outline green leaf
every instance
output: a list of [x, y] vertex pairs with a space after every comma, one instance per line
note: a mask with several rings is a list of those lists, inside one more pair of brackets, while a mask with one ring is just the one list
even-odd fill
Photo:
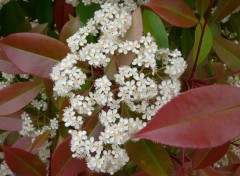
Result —
[[146, 140], [141, 140], [137, 142], [128, 142], [126, 145], [127, 151], [131, 159], [147, 173], [147, 174], [157, 176], [169, 176], [171, 171], [171, 165], [172, 165], [170, 157], [168, 153], [165, 149], [161, 144], [156, 144]]
[[194, 40], [193, 41], [194, 35], [192, 29], [183, 29], [182, 31], [181, 46], [182, 52], [184, 57], [187, 57], [189, 54], [193, 46]]
[[198, 11], [201, 16], [204, 16], [205, 12], [206, 12], [210, 3], [210, 0], [198, 0], [196, 5], [198, 6], [196, 7]]
[[200, 46], [200, 50], [198, 58], [198, 64], [202, 63], [204, 61], [211, 50], [213, 42], [212, 32], [211, 31], [207, 24], [203, 35], [202, 43], [200, 43], [201, 36], [203, 31], [201, 26], [205, 25], [204, 24], [204, 20], [202, 17], [201, 24], [202, 25], [198, 24], [196, 29], [195, 32], [195, 39], [193, 51], [193, 59], [195, 60], [197, 56], [198, 49]]
[[214, 37], [214, 43], [213, 48], [216, 53], [221, 60], [231, 69], [235, 71], [240, 70], [240, 47], [239, 45], [234, 43], [234, 42], [228, 40], [220, 37]]
[[231, 16], [230, 21], [231, 26], [237, 34], [238, 39], [240, 40], [240, 25], [239, 21], [240, 17], [240, 12], [237, 13]]
[[37, 16], [39, 23], [47, 23], [45, 22], [51, 23], [53, 19], [53, 5], [52, 0], [37, 0], [37, 8], [36, 10]]
[[163, 48], [168, 48], [168, 40], [167, 33], [160, 17], [155, 14], [155, 13], [150, 10], [145, 8], [143, 12], [143, 17], [144, 31], [145, 33], [150, 32], [155, 39], [158, 45]]
[[21, 8], [17, 2], [13, 0], [14, 1], [11, 1], [5, 5], [3, 7], [0, 12], [0, 36], [6, 36], [13, 33], [20, 32], [24, 32], [29, 31], [31, 27], [29, 21], [25, 18], [25, 14], [23, 12]]
[[100, 8], [101, 7], [97, 4], [93, 4], [85, 6], [80, 0], [79, 3], [77, 7], [76, 8], [76, 14], [80, 16], [80, 21], [84, 24], [86, 24], [89, 19], [93, 17], [95, 11], [99, 10]]

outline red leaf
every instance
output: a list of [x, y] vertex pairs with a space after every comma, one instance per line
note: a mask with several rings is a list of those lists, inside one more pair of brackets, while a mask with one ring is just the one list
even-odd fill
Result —
[[153, 11], [165, 20], [171, 24], [180, 27], [191, 27], [198, 23], [198, 21], [196, 17], [194, 15], [192, 10], [187, 6], [183, 0], [170, 0], [172, 1], [166, 0], [151, 0], [146, 6], [153, 10]]
[[222, 1], [219, 1], [215, 12], [213, 16], [213, 20], [215, 21], [219, 21], [226, 17], [228, 15], [233, 11], [240, 6], [240, 0], [229, 0], [225, 1], [221, 0]]
[[71, 5], [66, 3], [65, 0], [57, 0], [55, 1], [54, 10], [54, 18], [56, 25], [58, 31], [60, 32], [62, 28], [67, 21], [69, 21], [69, 15], [70, 13], [73, 17], [74, 15], [74, 9]]
[[204, 168], [213, 164], [223, 157], [224, 155], [227, 151], [230, 145], [230, 142], [227, 143], [221, 146], [214, 148], [207, 149], [195, 150], [192, 157], [192, 170], [200, 169]]
[[52, 168], [51, 172], [52, 176], [64, 176], [62, 175], [70, 176], [74, 176], [85, 171], [87, 167], [86, 165], [86, 161], [73, 158], [72, 157], [72, 153], [70, 150], [70, 142], [71, 138], [70, 137], [68, 138], [58, 146], [58, 148], [54, 151], [51, 163], [52, 167]]
[[240, 113], [240, 89], [234, 87], [223, 85], [212, 85], [198, 88], [182, 93], [160, 109], [152, 120], [148, 123], [146, 127], [139, 132], [135, 137], [137, 138], [148, 139], [160, 143], [175, 146], [198, 148], [209, 148], [221, 145], [234, 138], [240, 135], [239, 125], [240, 121], [239, 115]]
[[43, 78], [51, 79], [49, 75], [51, 72], [53, 67], [57, 62], [65, 57], [69, 51], [68, 47], [59, 41], [44, 35], [33, 33], [18, 33], [16, 34], [12, 34], [5, 38], [0, 41], [0, 45], [11, 62], [13, 63], [20, 69], [26, 73]]
[[46, 176], [46, 167], [45, 165], [37, 156], [23, 150], [5, 146], [1, 146], [2, 150], [3, 150], [6, 162], [12, 172], [16, 173], [17, 175], [28, 176]]
[[25, 136], [23, 137], [22, 137], [15, 142], [12, 146], [12, 147], [20, 149], [25, 150], [27, 151], [30, 145], [31, 147], [32, 143], [32, 138], [30, 137]]
[[226, 176], [233, 176], [233, 175], [236, 171], [240, 165], [239, 163], [237, 164], [233, 164], [221, 167], [217, 169], [218, 171], [222, 173]]
[[11, 114], [18, 111], [19, 110], [31, 102], [39, 93], [42, 89], [42, 84], [38, 82], [22, 82], [20, 83], [16, 83], [0, 90], [0, 115], [4, 115]]
[[239, 176], [240, 174], [240, 165], [237, 170], [235, 172], [233, 176]]
[[20, 131], [22, 128], [22, 122], [21, 117], [22, 111], [18, 111], [20, 112], [16, 112], [16, 113], [3, 116], [0, 116], [0, 128], [1, 130], [16, 131]]
[[10, 74], [20, 74], [25, 73], [19, 69], [7, 59], [7, 57], [1, 48], [0, 49], [0, 71], [3, 72]]
[[60, 34], [59, 40], [66, 44], [67, 44], [66, 40], [75, 33], [77, 32], [80, 27], [80, 21], [79, 16], [76, 17], [67, 22], [63, 27]]
[[226, 176], [220, 172], [216, 170], [212, 167], [207, 167], [207, 168], [199, 170], [198, 170], [196, 175], [199, 176]]

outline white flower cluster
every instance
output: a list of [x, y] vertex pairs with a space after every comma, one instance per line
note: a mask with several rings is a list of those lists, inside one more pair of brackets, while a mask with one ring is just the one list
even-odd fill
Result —
[[5, 161], [3, 161], [0, 165], [0, 175], [3, 176], [9, 176], [13, 174], [12, 172], [7, 165]]
[[[57, 131], [59, 127], [57, 118], [54, 118], [50, 120], [49, 125], [46, 125], [39, 129], [36, 128], [33, 124], [33, 122], [30, 116], [25, 111], [22, 115], [22, 129], [20, 132], [20, 134], [24, 136], [28, 136], [32, 138], [32, 143], [33, 143], [36, 137], [42, 134], [47, 131], [50, 131], [50, 138], [54, 138], [56, 135], [56, 131]], [[46, 142], [46, 144], [38, 150], [38, 153], [37, 153], [39, 157], [43, 162], [48, 163], [48, 159], [50, 156], [50, 149], [49, 147], [51, 143], [50, 142]]]
[[[88, 5], [94, 3], [99, 4], [110, 3], [114, 3], [114, 4], [118, 3], [122, 6], [123, 6], [129, 10], [131, 11], [135, 9], [136, 9], [137, 5], [141, 5], [146, 3], [150, 1], [151, 0], [82, 0], [82, 1], [84, 5]], [[79, 2], [78, 0], [66, 0], [66, 3], [70, 4], [75, 7], [76, 6], [80, 3]]]
[[27, 74], [19, 74], [19, 75], [4, 73], [5, 72], [0, 72], [0, 90], [14, 83], [16, 76], [19, 76], [20, 78], [28, 80], [29, 79], [29, 75]]
[[11, 0], [0, 0], [0, 10], [1, 10], [3, 6], [9, 2]]
[[229, 76], [227, 80], [228, 84], [230, 84], [232, 86], [240, 88], [240, 75], [236, 75], [232, 76]]
[[30, 104], [39, 111], [46, 111], [48, 107], [48, 101], [47, 103], [48, 99], [46, 93], [44, 91], [44, 89], [43, 89], [39, 96], [33, 100]]
[[[69, 132], [72, 136], [71, 145], [71, 150], [73, 153], [73, 157], [86, 159], [88, 167], [93, 171], [113, 174], [124, 166], [130, 160], [123, 145], [129, 140], [151, 120], [158, 109], [179, 93], [181, 84], [179, 78], [186, 69], [186, 63], [178, 50], [172, 51], [168, 49], [162, 49], [158, 50], [157, 46], [152, 36], [148, 34], [135, 41], [129, 41], [124, 39], [124, 35], [132, 25], [131, 9], [125, 8], [124, 4], [119, 1], [106, 1], [106, 3], [101, 3], [101, 8], [88, 23], [85, 27], [80, 28], [77, 33], [68, 39], [68, 45], [73, 53], [67, 55], [61, 62], [54, 67], [51, 76], [55, 83], [54, 90], [58, 96], [69, 97], [70, 106], [65, 109], [63, 115], [63, 120], [66, 126], [70, 128]], [[131, 65], [119, 65], [118, 60], [118, 56], [125, 55], [131, 52], [135, 54], [134, 58]], [[104, 75], [104, 69], [109, 66], [111, 62], [115, 63], [117, 68], [117, 73], [114, 74], [114, 79], [110, 79], [107, 75]], [[83, 129], [84, 124], [90, 120], [96, 118], [97, 115], [99, 122], [92, 132], [88, 130]], [[86, 39], [90, 34], [97, 37], [99, 41], [90, 43]], [[78, 65], [84, 61], [90, 70], [86, 72]], [[81, 90], [89, 81], [92, 82], [88, 90], [86, 91]], [[137, 4], [131, 1], [133, 7], [137, 8]], [[91, 3], [92, 1], [83, 1]]]
[[28, 113], [25, 112], [21, 115], [22, 119], [22, 130], [20, 132], [21, 135], [24, 136], [28, 136], [34, 138], [40, 135], [49, 130], [51, 131], [51, 138], [52, 138], [56, 135], [56, 131], [58, 128], [58, 119], [56, 118], [51, 119], [49, 125], [46, 125], [39, 129], [35, 128], [35, 127], [31, 118]]
[[[11, 170], [9, 168], [4, 160], [4, 155], [3, 152], [0, 152], [0, 160], [3, 160], [0, 164], [0, 175], [3, 176], [8, 176], [12, 174]], [[5, 134], [1, 133], [3, 134], [0, 134], [0, 146], [3, 142], [3, 138], [4, 140], [3, 135]]]

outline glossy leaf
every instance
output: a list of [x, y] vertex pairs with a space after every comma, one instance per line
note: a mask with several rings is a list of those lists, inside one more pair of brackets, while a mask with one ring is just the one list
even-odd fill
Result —
[[50, 135], [50, 131], [49, 130], [40, 135], [36, 137], [31, 147], [30, 151], [34, 153], [34, 151], [36, 151], [43, 146], [44, 146], [44, 145], [47, 141]]
[[51, 0], [37, 0], [36, 3], [36, 14], [38, 21], [40, 24], [43, 23], [51, 23], [53, 20], [53, 1]]
[[161, 108], [150, 122], [140, 132], [135, 135], [136, 138], [147, 139], [160, 143], [178, 147], [205, 148], [209, 148], [221, 145], [234, 138], [240, 135], [239, 125], [240, 121], [239, 115], [240, 111], [240, 92], [239, 88], [223, 85], [213, 85], [194, 89], [185, 92], [179, 95]]
[[230, 19], [230, 22], [231, 26], [237, 34], [238, 39], [240, 39], [240, 25], [239, 21], [240, 17], [240, 12], [237, 13], [232, 15]]
[[191, 27], [198, 23], [198, 21], [196, 17], [194, 15], [192, 10], [187, 6], [183, 0], [170, 0], [172, 1], [166, 0], [151, 0], [146, 6], [152, 9], [157, 14], [162, 18], [171, 24], [180, 27]]
[[44, 35], [31, 33], [19, 33], [13, 34], [8, 36], [0, 41], [0, 45], [8, 58], [12, 62], [20, 69], [26, 73], [43, 78], [51, 79], [49, 75], [51, 72], [53, 67], [57, 62], [65, 57], [69, 51], [68, 47], [62, 43], [56, 40]]
[[[131, 28], [128, 31], [124, 37], [125, 40], [135, 41], [136, 40], [140, 40], [141, 37], [143, 33], [143, 28], [142, 17], [141, 8], [138, 8], [133, 12], [132, 17], [132, 24]], [[119, 54], [116, 59], [118, 66], [129, 65], [131, 64], [135, 56], [136, 55], [132, 52], [130, 51], [126, 54]], [[111, 72], [111, 78], [114, 79], [114, 74], [118, 72], [112, 72], [117, 70], [113, 68], [110, 68]], [[110, 65], [113, 66], [113, 63]]]
[[143, 14], [144, 32], [146, 33], [150, 32], [155, 39], [158, 45], [162, 48], [168, 48], [168, 40], [167, 33], [160, 17], [155, 14], [155, 13], [148, 9], [144, 9]]
[[70, 150], [70, 142], [71, 138], [69, 137], [57, 147], [58, 148], [54, 151], [51, 163], [52, 166], [51, 171], [52, 176], [60, 176], [65, 175], [70, 176], [74, 176], [85, 171], [87, 167], [86, 165], [86, 161], [73, 158], [72, 157], [72, 153]]
[[230, 145], [230, 142], [227, 143], [221, 146], [215, 148], [203, 149], [199, 150], [195, 150], [192, 157], [192, 170], [201, 169], [209, 166], [213, 164], [222, 158], [227, 151]]
[[233, 175], [237, 170], [240, 165], [239, 166], [239, 162], [238, 164], [231, 164], [224, 166], [221, 167], [217, 169], [218, 171], [222, 173], [226, 176], [233, 176]]
[[197, 171], [196, 175], [199, 176], [226, 176], [220, 172], [216, 170], [212, 167], [208, 167]]
[[145, 140], [141, 140], [137, 142], [130, 142], [126, 144], [127, 151], [131, 159], [147, 173], [147, 174], [152, 175], [156, 175], [167, 176], [170, 174], [171, 170], [171, 160], [169, 155], [162, 145], [158, 144], [155, 144], [150, 141]]
[[66, 44], [67, 44], [66, 40], [75, 33], [77, 32], [77, 31], [80, 27], [80, 20], [78, 15], [77, 17], [73, 18], [64, 25], [62, 29], [60, 35], [60, 39], [59, 37], [60, 41], [61, 41]]
[[56, 0], [54, 6], [54, 18], [56, 25], [58, 31], [60, 32], [62, 29], [62, 28], [67, 21], [69, 21], [69, 14], [73, 16], [74, 16], [74, 9], [71, 5], [66, 3], [66, 0]]
[[132, 17], [132, 24], [130, 28], [127, 32], [124, 37], [124, 39], [132, 41], [138, 40], [142, 37], [143, 31], [143, 24], [141, 8], [140, 7], [138, 8], [133, 12]]
[[3, 116], [0, 116], [0, 130], [16, 131], [20, 131], [22, 128], [22, 122], [21, 117], [22, 111], [21, 111], [11, 114]]
[[213, 16], [213, 20], [217, 22], [221, 20], [231, 13], [234, 10], [238, 7], [240, 6], [240, 0], [230, 0], [226, 1], [220, 0], [222, 1], [219, 1], [215, 12]]
[[182, 32], [181, 45], [183, 56], [186, 57], [188, 56], [193, 47], [194, 41], [194, 33], [192, 29], [183, 29]]
[[201, 35], [203, 31], [202, 32], [201, 25], [202, 27], [204, 22], [205, 21], [201, 20], [201, 24], [202, 25], [198, 24], [195, 31], [195, 39], [193, 51], [193, 56], [194, 60], [196, 59], [199, 46], [200, 45], [200, 50], [198, 60], [198, 64], [200, 64], [204, 61], [211, 50], [213, 42], [212, 32], [211, 31], [207, 24], [204, 32], [203, 37], [201, 44], [201, 46], [200, 43]]
[[214, 39], [213, 48], [216, 53], [218, 56], [230, 69], [235, 70], [240, 70], [240, 47], [239, 45], [234, 43], [234, 42], [228, 40], [220, 37], [214, 37]]
[[3, 72], [10, 74], [21, 74], [25, 72], [22, 71], [18, 68], [12, 63], [8, 60], [5, 54], [1, 48], [0, 49], [0, 71]]
[[240, 165], [237, 170], [235, 172], [233, 176], [239, 176], [240, 174]]
[[48, 29], [48, 23], [43, 23], [45, 24], [41, 24], [37, 25], [30, 30], [30, 32], [35, 33], [46, 35], [47, 35]]
[[82, 1], [79, 1], [79, 3], [77, 7], [75, 8], [76, 12], [77, 15], [80, 16], [80, 21], [85, 25], [89, 19], [91, 19], [94, 15], [95, 11], [96, 11], [100, 9], [100, 6], [97, 4], [91, 4], [87, 6], [84, 5]]
[[11, 170], [13, 172], [19, 175], [30, 176], [46, 176], [46, 167], [45, 165], [37, 156], [23, 150], [5, 146], [0, 146], [2, 149], [4, 153], [5, 159], [7, 164]]
[[197, 9], [200, 15], [203, 16], [204, 16], [204, 15], [207, 10], [210, 3], [210, 0], [198, 0], [197, 3]]
[[22, 108], [28, 104], [39, 94], [42, 89], [42, 84], [38, 82], [23, 82], [19, 83], [16, 83], [0, 90], [0, 98], [1, 96], [0, 103], [0, 115], [4, 115], [11, 114], [18, 111]]
[[0, 36], [6, 36], [13, 33], [20, 32], [26, 32], [30, 30], [31, 28], [29, 21], [25, 17], [25, 15], [18, 2], [16, 1], [8, 1], [10, 2], [5, 5], [4, 5], [0, 11]]

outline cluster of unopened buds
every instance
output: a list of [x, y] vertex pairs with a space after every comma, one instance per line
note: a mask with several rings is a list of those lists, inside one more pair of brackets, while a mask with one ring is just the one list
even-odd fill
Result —
[[[69, 98], [69, 107], [65, 108], [62, 118], [72, 137], [71, 142], [71, 149], [73, 156], [80, 159], [85, 158], [88, 166], [93, 171], [113, 174], [124, 166], [130, 160], [123, 145], [128, 141], [151, 120], [158, 109], [179, 93], [181, 85], [179, 78], [186, 68], [186, 63], [178, 50], [171, 51], [168, 49], [158, 49], [154, 39], [149, 33], [137, 40], [133, 41], [126, 40], [124, 37], [126, 33], [132, 25], [132, 13], [137, 7], [147, 1], [136, 1], [132, 0], [128, 1], [92, 1], [82, 1], [86, 4], [93, 2], [101, 4], [101, 9], [95, 12], [94, 17], [88, 21], [87, 25], [79, 29], [73, 36], [68, 39], [68, 45], [71, 51], [61, 62], [54, 67], [52, 72], [51, 77], [55, 84], [54, 89], [57, 96]], [[99, 119], [93, 130], [86, 130], [85, 124], [92, 120]], [[120, 60], [123, 56], [128, 59], [132, 59], [131, 64], [121, 64]], [[94, 42], [88, 42], [88, 36], [94, 36], [98, 40]]]

